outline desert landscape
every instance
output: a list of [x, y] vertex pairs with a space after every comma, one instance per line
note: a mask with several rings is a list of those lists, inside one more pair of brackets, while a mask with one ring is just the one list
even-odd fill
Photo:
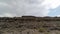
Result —
[[41, 17], [29, 16], [24, 16], [20, 17], [0, 17], [0, 34], [60, 34], [60, 17], [47, 17], [49, 16], [45, 17]]

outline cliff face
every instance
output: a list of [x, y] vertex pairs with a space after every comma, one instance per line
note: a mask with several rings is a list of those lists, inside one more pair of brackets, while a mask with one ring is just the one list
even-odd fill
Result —
[[43, 28], [48, 29], [45, 31], [54, 30], [60, 30], [60, 17], [40, 17], [28, 16], [23, 16], [21, 17], [15, 17], [11, 18], [7, 17], [0, 17], [0, 31], [15, 30], [18, 31], [22, 31], [26, 29], [36, 29]]

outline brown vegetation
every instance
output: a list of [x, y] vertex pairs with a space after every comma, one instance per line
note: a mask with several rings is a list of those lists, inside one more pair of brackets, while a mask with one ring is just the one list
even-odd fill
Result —
[[12, 30], [16, 31], [16, 30], [20, 32], [25, 30], [28, 29], [35, 29], [39, 31], [40, 32], [49, 32], [55, 30], [60, 30], [60, 17], [40, 17], [28, 16], [24, 16], [20, 17], [12, 17], [14, 18], [8, 17], [0, 17], [0, 28], [1, 34], [3, 30], [5, 32], [7, 29], [8, 31]]

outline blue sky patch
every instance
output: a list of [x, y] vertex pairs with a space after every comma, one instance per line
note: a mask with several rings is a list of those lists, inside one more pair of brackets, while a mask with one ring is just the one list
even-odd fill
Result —
[[60, 15], [60, 6], [54, 9], [50, 9], [50, 13], [47, 15], [51, 16], [55, 16]]

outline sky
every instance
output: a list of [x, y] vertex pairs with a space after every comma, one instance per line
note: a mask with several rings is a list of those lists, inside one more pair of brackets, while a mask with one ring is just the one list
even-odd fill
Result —
[[60, 14], [60, 0], [0, 0], [0, 17], [14, 17], [27, 16], [39, 16], [37, 17], [44, 16], [58, 16], [59, 18]]

